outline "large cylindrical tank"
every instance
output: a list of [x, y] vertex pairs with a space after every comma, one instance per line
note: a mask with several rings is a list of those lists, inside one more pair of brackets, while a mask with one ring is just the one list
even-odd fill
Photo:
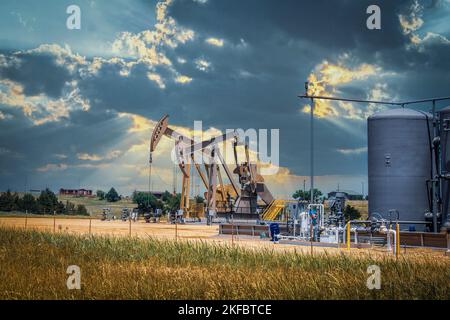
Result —
[[[432, 118], [430, 114], [410, 109], [403, 108], [401, 109], [393, 109], [376, 113], [368, 118], [368, 167], [369, 189], [369, 215], [373, 216], [375, 212], [386, 218], [397, 219], [388, 212], [394, 209], [399, 211], [400, 220], [406, 221], [425, 221], [424, 214], [430, 210], [430, 205], [426, 181], [431, 178], [432, 162], [430, 147], [430, 138], [432, 127]], [[416, 230], [423, 230], [423, 225], [416, 225]]]
[[[439, 112], [440, 124], [441, 151], [441, 173], [445, 176], [450, 175], [450, 107], [447, 107]], [[442, 219], [444, 227], [450, 227], [450, 180], [444, 179], [442, 182]]]

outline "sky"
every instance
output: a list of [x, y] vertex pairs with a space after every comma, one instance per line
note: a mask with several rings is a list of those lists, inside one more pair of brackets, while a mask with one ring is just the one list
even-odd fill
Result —
[[[202, 121], [204, 130], [212, 136], [229, 129], [279, 129], [279, 161], [277, 174], [265, 176], [266, 183], [277, 198], [290, 198], [294, 191], [309, 183], [310, 164], [309, 103], [297, 97], [305, 91], [304, 81], [313, 82], [315, 94], [389, 101], [399, 101], [450, 95], [450, 0], [349, 1], [239, 0], [160, 0], [100, 1], [2, 0], [0, 6], [0, 190], [21, 191], [48, 187], [56, 191], [60, 188], [116, 189], [125, 196], [135, 190], [148, 190], [149, 139], [155, 123], [166, 114], [170, 115], [170, 125], [187, 134], [196, 121]], [[324, 192], [340, 189], [367, 193], [367, 116], [388, 107], [377, 105], [325, 102], [316, 102], [315, 119], [315, 165], [316, 185]], [[173, 190], [174, 168], [169, 156], [174, 142], [164, 137], [153, 156], [151, 190]], [[366, 8], [374, 3], [381, 8], [381, 30], [368, 30]], [[77, 4], [81, 13], [81, 29], [68, 29], [66, 8]], [[178, 192], [182, 175], [176, 171], [175, 178]], [[418, 105], [413, 108], [429, 111], [430, 105]]]

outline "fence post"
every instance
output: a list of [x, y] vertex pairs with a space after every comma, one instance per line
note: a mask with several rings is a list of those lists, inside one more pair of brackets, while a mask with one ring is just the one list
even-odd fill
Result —
[[175, 239], [177, 242], [178, 238], [178, 232], [177, 227], [178, 223], [177, 225], [177, 219], [175, 219]]
[[27, 228], [27, 220], [28, 212], [26, 209], [25, 218], [25, 231]]
[[90, 218], [89, 221], [89, 235], [91, 235], [91, 230], [92, 218]]
[[129, 235], [131, 238], [131, 218], [129, 218]]

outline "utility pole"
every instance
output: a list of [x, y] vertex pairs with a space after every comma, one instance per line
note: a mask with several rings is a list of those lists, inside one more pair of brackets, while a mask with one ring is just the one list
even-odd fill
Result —
[[303, 195], [305, 198], [306, 194], [306, 179], [304, 179], [303, 182]]
[[362, 183], [362, 193], [363, 201], [365, 197], [364, 196], [364, 183], [362, 180], [361, 185]]
[[[311, 179], [310, 184], [310, 203], [313, 204], [314, 202], [314, 109], [315, 105], [314, 98], [311, 98], [310, 117], [310, 164], [311, 168], [310, 179]], [[306, 95], [308, 95], [309, 83], [307, 82], [305, 83]]]

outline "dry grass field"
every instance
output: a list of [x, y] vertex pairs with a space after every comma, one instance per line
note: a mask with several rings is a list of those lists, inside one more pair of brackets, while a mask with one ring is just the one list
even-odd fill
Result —
[[[448, 300], [450, 296], [450, 259], [443, 257], [438, 258], [424, 254], [412, 254], [403, 256], [397, 261], [394, 257], [319, 253], [311, 255], [300, 252], [280, 252], [265, 248], [250, 250], [246, 248], [203, 241], [178, 241], [153, 238], [94, 236], [26, 230], [2, 226], [0, 230], [0, 299], [441, 299]], [[67, 277], [66, 270], [69, 265], [78, 265], [81, 270], [81, 290], [68, 290], [66, 286]], [[366, 287], [368, 266], [376, 264], [381, 269], [381, 290], [370, 290]]]
[[[268, 248], [280, 251], [299, 251], [310, 252], [310, 248], [302, 246], [300, 247], [290, 245], [280, 244], [275, 245], [267, 239], [263, 240], [245, 236], [219, 236], [219, 229], [218, 225], [208, 226], [204, 224], [169, 224], [165, 222], [148, 224], [143, 221], [131, 222], [131, 236], [141, 239], [146, 239], [151, 238], [163, 240], [192, 241], [197, 241], [206, 242], [214, 244], [231, 244], [242, 247], [259, 249], [264, 248]], [[85, 235], [92, 235], [114, 237], [130, 237], [130, 223], [118, 220], [114, 221], [102, 221], [99, 219], [72, 218], [58, 217], [28, 217], [25, 222], [25, 217], [0, 217], [0, 227], [6, 227], [20, 229], [24, 229], [31, 230], [53, 232], [60, 234]], [[335, 248], [326, 248], [331, 253], [336, 253], [340, 251]], [[315, 252], [321, 252], [325, 248], [315, 248]]]
[[[243, 236], [218, 236], [218, 225], [208, 226], [198, 223], [175, 225], [165, 222], [157, 223], [110, 221], [101, 221], [96, 214], [91, 217], [39, 216], [0, 216], [0, 299], [450, 299], [450, 260], [442, 251], [407, 248], [397, 260], [383, 248], [372, 249], [311, 247], [307, 245], [274, 244], [268, 240]], [[367, 267], [373, 264], [380, 266], [382, 273], [382, 290], [367, 290]], [[82, 290], [67, 290], [67, 267], [74, 264], [80, 266], [82, 273]], [[106, 204], [94, 199], [87, 203], [85, 198], [76, 198], [99, 211]], [[125, 203], [119, 203], [116, 208], [118, 214]]]
[[[293, 252], [312, 253], [308, 242], [303, 245], [297, 245], [281, 243], [275, 245], [268, 239], [261, 239], [254, 237], [233, 235], [235, 237], [219, 235], [219, 226], [215, 224], [211, 226], [198, 223], [173, 225], [166, 222], [154, 223], [146, 223], [142, 220], [132, 223], [119, 220], [113, 221], [102, 221], [96, 218], [91, 219], [72, 217], [51, 216], [13, 217], [0, 217], [0, 227], [51, 232], [67, 235], [90, 235], [114, 237], [135, 237], [141, 239], [153, 238], [162, 240], [197, 241], [221, 245], [232, 245], [249, 249], [268, 249], [283, 252]], [[401, 251], [403, 255], [415, 254], [419, 253], [428, 255], [441, 257], [444, 252], [429, 249], [409, 248]], [[384, 256], [389, 255], [384, 248], [365, 249], [361, 248], [352, 248], [351, 252], [355, 255], [367, 254]], [[347, 252], [345, 248], [322, 247], [315, 246], [312, 250], [313, 253], [341, 254]]]

